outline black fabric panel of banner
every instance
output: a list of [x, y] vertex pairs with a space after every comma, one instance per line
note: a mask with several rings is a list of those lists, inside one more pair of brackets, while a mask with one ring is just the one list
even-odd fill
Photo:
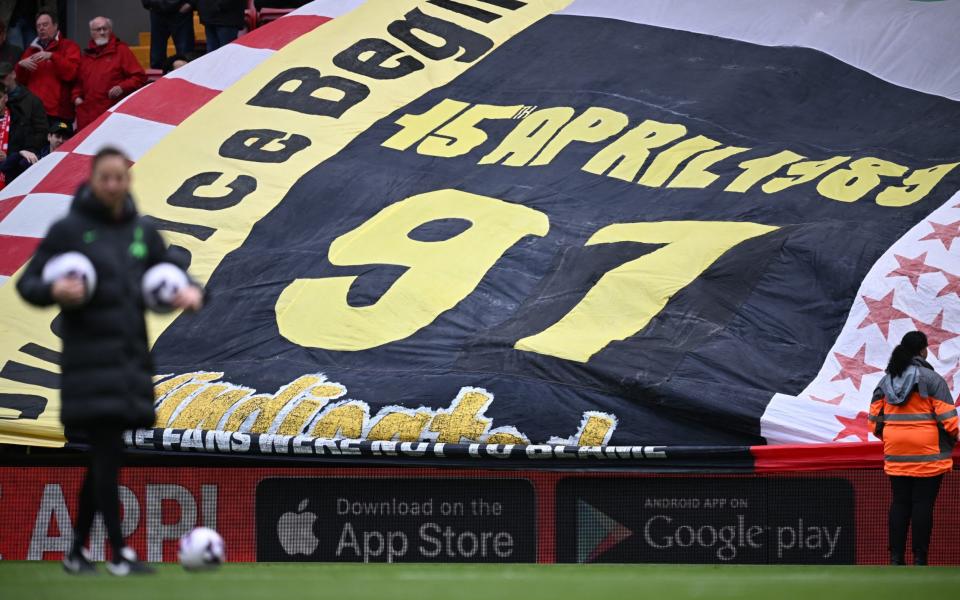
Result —
[[[903, 208], [878, 207], [871, 195], [851, 204], [820, 197], [813, 182], [768, 195], [757, 185], [745, 194], [721, 191], [739, 172], [735, 164], [788, 149], [816, 159], [838, 155], [871, 156], [919, 168], [959, 160], [960, 114], [957, 103], [894, 86], [813, 49], [764, 47], [715, 37], [603, 19], [554, 16], [541, 21], [499, 48], [462, 76], [376, 123], [344, 150], [303, 176], [276, 208], [255, 226], [243, 245], [224, 260], [208, 284], [217, 293], [206, 312], [176, 321], [156, 343], [159, 372], [225, 371], [225, 380], [271, 393], [304, 373], [320, 372], [347, 387], [350, 398], [369, 402], [372, 414], [387, 405], [446, 407], [463, 386], [482, 387], [496, 396], [486, 414], [497, 424], [512, 424], [537, 443], [564, 431], [572, 434], [584, 410], [615, 413], [620, 420], [610, 444], [721, 445], [762, 444], [759, 421], [773, 393], [797, 394], [816, 375], [847, 317], [859, 285], [875, 261], [913, 225], [943, 203], [958, 185], [958, 169], [921, 201]], [[411, 337], [366, 351], [340, 352], [299, 347], [280, 336], [273, 309], [281, 292], [295, 279], [359, 274], [352, 296], [367, 305], [399, 276], [397, 268], [332, 266], [326, 258], [330, 242], [405, 197], [449, 187], [528, 206], [548, 214], [551, 228], [545, 238], [527, 237], [508, 249], [467, 297]], [[712, 168], [721, 180], [705, 189], [651, 188], [580, 170], [604, 144], [572, 143], [547, 167], [476, 165], [517, 122], [484, 121], [489, 140], [465, 156], [439, 159], [380, 146], [399, 129], [395, 122], [403, 114], [422, 114], [445, 98], [475, 103], [613, 108], [630, 116], [631, 127], [645, 119], [685, 124], [691, 132], [752, 149]], [[684, 289], [639, 333], [610, 344], [585, 364], [513, 349], [514, 341], [558, 320], [603, 271], [654, 250], [656, 246], [629, 243], [585, 249], [588, 237], [606, 224], [674, 220], [751, 221], [781, 228], [735, 246]], [[563, 280], [550, 278], [560, 267], [571, 270]]]

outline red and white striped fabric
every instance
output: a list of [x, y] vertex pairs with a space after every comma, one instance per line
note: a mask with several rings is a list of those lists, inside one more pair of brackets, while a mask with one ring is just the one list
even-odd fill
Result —
[[127, 97], [0, 191], [0, 285], [4, 284], [30, 257], [51, 224], [67, 212], [73, 193], [88, 176], [91, 157], [105, 145], [117, 146], [135, 162], [178, 125], [225, 89], [290, 42], [361, 4], [363, 0], [316, 0], [274, 22], [256, 29], [217, 51], [198, 59]]

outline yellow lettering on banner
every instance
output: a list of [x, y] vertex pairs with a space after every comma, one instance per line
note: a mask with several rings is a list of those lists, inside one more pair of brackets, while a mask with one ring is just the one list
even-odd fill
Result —
[[[452, 308], [471, 292], [487, 272], [509, 248], [527, 235], [544, 236], [549, 229], [548, 216], [531, 208], [457, 190], [441, 190], [414, 196], [391, 205], [357, 228], [337, 238], [330, 246], [329, 261], [335, 266], [358, 266], [372, 264], [389, 264], [409, 267], [375, 304], [354, 308], [347, 303], [347, 295], [357, 276], [341, 276], [295, 280], [281, 294], [275, 306], [280, 335], [301, 346], [350, 351], [364, 350], [405, 338], [433, 322], [441, 313]], [[411, 239], [408, 234], [421, 225], [440, 219], [462, 219], [470, 222], [470, 228], [445, 241], [422, 242]]]
[[915, 203], [930, 193], [935, 186], [951, 171], [960, 164], [960, 163], [947, 163], [924, 169], [915, 170], [903, 180], [903, 186], [889, 186], [880, 192], [876, 199], [877, 205], [893, 207], [902, 207]]
[[[244, 243], [252, 227], [280, 203], [294, 183], [312, 169], [338, 153], [373, 124], [467, 71], [486, 55], [534, 23], [569, 4], [570, 0], [538, 0], [490, 7], [499, 17], [488, 22], [421, 0], [372, 0], [297, 38], [262, 62], [184, 121], [139, 159], [133, 169], [134, 193], [141, 213], [175, 224], [182, 231], [192, 226], [205, 227], [201, 235], [163, 230], [168, 243], [180, 245], [191, 253], [191, 275], [206, 283], [224, 257]], [[0, 285], [0, 365], [24, 357], [19, 349], [30, 342], [59, 350], [59, 341], [49, 330], [57, 310], [34, 310], [20, 300], [13, 285]], [[0, 419], [0, 442], [62, 445], [64, 441], [58, 419], [58, 391], [3, 380], [0, 392], [38, 394], [48, 400], [46, 409], [37, 420]], [[310, 143], [288, 153], [268, 139], [258, 153], [276, 160], [248, 160], [237, 156], [255, 148], [221, 154], [226, 142], [243, 131], [259, 130], [279, 132], [275, 139], [293, 140], [294, 133]], [[305, 103], [339, 102], [349, 93], [360, 99], [340, 111], [321, 111], [274, 102], [256, 102], [266, 90], [286, 98], [315, 84], [315, 92], [298, 97]], [[213, 183], [198, 186], [194, 197], [219, 199], [229, 181], [244, 189], [229, 201], [206, 203], [206, 209], [184, 201], [167, 203], [185, 184], [198, 176]], [[151, 341], [156, 340], [178, 315], [174, 313], [147, 318]], [[362, 48], [368, 42], [379, 42], [377, 47]]]
[[660, 187], [670, 178], [682, 162], [699, 153], [720, 146], [721, 143], [701, 135], [680, 142], [673, 146], [662, 151], [654, 160], [638, 181], [639, 184], [652, 187]]
[[404, 441], [411, 442], [420, 440], [421, 433], [431, 419], [431, 413], [427, 411], [418, 411], [411, 414], [400, 412], [393, 412], [380, 417], [372, 426], [366, 437], [368, 441]]
[[338, 398], [346, 394], [346, 389], [343, 385], [336, 383], [325, 383], [313, 387], [309, 393], [311, 397], [329, 400]]
[[297, 435], [303, 433], [310, 420], [322, 406], [334, 399], [342, 397], [346, 394], [346, 388], [340, 384], [334, 383], [327, 383], [314, 386], [309, 391], [309, 397], [299, 400], [292, 410], [286, 415], [276, 432], [285, 435]]
[[509, 119], [521, 109], [523, 105], [507, 106], [502, 106], [482, 104], [472, 106], [445, 125], [424, 139], [417, 147], [417, 154], [447, 158], [464, 155], [487, 140], [487, 133], [477, 126], [482, 120]]
[[309, 399], [303, 399], [288, 413], [281, 424], [278, 428], [276, 433], [283, 435], [297, 435], [302, 434], [310, 419], [317, 411], [321, 407], [321, 403], [317, 401]]
[[220, 421], [230, 408], [253, 393], [252, 389], [222, 384], [209, 384], [206, 388], [199, 392], [190, 402], [173, 420], [169, 427], [187, 429], [217, 429]]
[[176, 410], [183, 401], [199, 390], [207, 385], [206, 382], [217, 379], [223, 376], [223, 373], [204, 373], [191, 378], [191, 382], [171, 389], [174, 390], [163, 395], [162, 399], [156, 409], [156, 418], [155, 422], [157, 427], [167, 427], [170, 419]]
[[640, 171], [650, 154], [650, 150], [662, 147], [686, 135], [687, 129], [684, 125], [664, 123], [651, 120], [646, 120], [601, 150], [585, 164], [582, 170], [595, 174], [608, 176], [631, 182], [635, 181]]
[[581, 428], [577, 443], [578, 446], [598, 446], [605, 445], [611, 436], [616, 424], [613, 418], [607, 415], [591, 414]]
[[[441, 157], [462, 156], [487, 141], [487, 133], [477, 126], [484, 118], [519, 119], [518, 123], [495, 148], [478, 161], [479, 165], [498, 164], [514, 167], [548, 165], [572, 142], [598, 143], [620, 133], [628, 124], [627, 114], [602, 107], [589, 107], [575, 119], [573, 107], [560, 106], [513, 113], [517, 106], [476, 105], [468, 109], [469, 103], [445, 99], [424, 113], [403, 115], [395, 121], [403, 128], [383, 143], [385, 147], [404, 151], [419, 141], [418, 153]], [[786, 166], [792, 165], [785, 176], [774, 178], [763, 186], [764, 192], [773, 193], [823, 177], [816, 187], [823, 197], [851, 203], [861, 198], [881, 183], [880, 177], [900, 177], [908, 170], [905, 166], [872, 157], [856, 159], [847, 168], [830, 172], [851, 157], [803, 161], [804, 156], [788, 150], [738, 163], [742, 171], [724, 190], [745, 193]], [[744, 147], [726, 146], [702, 135], [682, 141], [660, 153], [637, 183], [657, 188], [669, 180], [668, 188], [704, 189], [720, 177], [708, 169], [726, 159], [750, 150]], [[634, 182], [653, 150], [666, 146], [687, 134], [685, 125], [645, 120], [598, 152], [581, 169], [585, 171]], [[877, 203], [887, 206], [903, 206], [922, 199], [959, 162], [914, 171], [904, 186], [890, 186], [883, 191]], [[687, 164], [674, 177], [674, 172], [687, 160]]]
[[502, 161], [503, 165], [516, 167], [525, 166], [546, 144], [575, 114], [575, 110], [570, 107], [553, 107], [537, 110], [518, 122], [518, 124], [493, 151], [481, 158], [478, 164], [494, 164]]
[[724, 191], [735, 192], [746, 192], [763, 179], [772, 175], [786, 165], [802, 160], [803, 156], [788, 150], [784, 150], [776, 154], [742, 162], [737, 166], [744, 171], [726, 187]]
[[613, 224], [598, 231], [587, 242], [587, 246], [630, 241], [665, 245], [655, 251], [617, 267], [604, 274], [577, 305], [554, 325], [539, 333], [519, 340], [514, 346], [518, 349], [581, 362], [585, 362], [613, 341], [622, 340], [641, 331], [663, 308], [675, 293], [689, 284], [727, 251], [745, 240], [771, 232], [778, 227], [746, 222], [709, 222], [678, 221], [662, 222]]
[[345, 439], [360, 439], [364, 424], [368, 417], [366, 407], [360, 403], [349, 402], [326, 409], [317, 419], [310, 432], [313, 437], [328, 439], [333, 439], [339, 436]]
[[768, 194], [779, 192], [786, 189], [809, 182], [827, 173], [841, 164], [849, 160], [850, 156], [838, 156], [832, 158], [816, 161], [805, 161], [792, 164], [787, 171], [787, 176], [774, 178], [762, 185], [761, 189]]
[[421, 115], [406, 114], [397, 119], [396, 123], [403, 128], [380, 145], [384, 147], [402, 151], [407, 149], [424, 138], [436, 129], [464, 110], [470, 104], [449, 99], [445, 99]]
[[227, 431], [242, 431], [241, 427], [245, 421], [261, 409], [274, 397], [269, 394], [258, 394], [245, 399], [239, 404], [235, 406], [229, 416], [223, 429]]
[[193, 380], [202, 381], [213, 381], [222, 377], [224, 373], [210, 373], [198, 371], [177, 376], [164, 380], [154, 386], [155, 399], [159, 400], [164, 396], [183, 384]]
[[581, 142], [594, 143], [599, 142], [619, 133], [628, 125], [629, 119], [624, 113], [605, 108], [590, 107], [563, 128], [559, 132], [548, 144], [540, 154], [532, 161], [531, 166], [540, 166], [549, 164], [558, 154], [572, 142]]
[[282, 388], [275, 394], [262, 394], [251, 396], [234, 408], [229, 417], [224, 429], [228, 431], [239, 431], [242, 424], [256, 412], [256, 416], [248, 431], [258, 433], [268, 433], [274, 421], [286, 404], [304, 395], [308, 388], [320, 382], [320, 377], [315, 375], [302, 376]]
[[482, 390], [471, 388], [464, 388], [449, 409], [438, 410], [430, 425], [430, 431], [438, 434], [435, 441], [445, 443], [459, 443], [463, 440], [478, 440], [489, 428], [492, 420], [482, 417], [483, 413], [492, 401], [493, 396]]
[[[283, 387], [275, 394], [257, 394], [255, 390], [227, 382], [198, 382], [197, 377], [209, 377], [215, 374], [196, 372], [175, 376], [161, 376], [168, 382], [176, 381], [204, 386], [189, 397], [186, 405], [175, 403], [181, 407], [167, 427], [179, 429], [200, 429], [265, 433], [242, 425], [256, 420], [257, 412], [280, 397], [292, 398], [282, 410], [282, 423], [275, 427], [279, 414], [266, 432], [289, 436], [305, 434], [321, 439], [344, 439], [411, 442], [420, 441], [437, 441], [446, 443], [529, 444], [531, 440], [512, 425], [493, 428], [493, 420], [485, 415], [495, 396], [482, 388], [462, 387], [447, 408], [434, 409], [422, 406], [416, 409], [399, 406], [384, 406], [371, 418], [369, 404], [360, 400], [346, 400], [330, 405], [331, 400], [345, 396], [348, 390], [342, 384], [326, 380], [323, 374], [304, 375]], [[550, 444], [601, 446], [608, 442], [618, 424], [617, 415], [593, 411], [583, 412], [578, 430], [571, 438], [550, 437]], [[303, 391], [304, 378], [324, 380]], [[181, 388], [167, 388], [168, 394], [178, 394]]]
[[324, 383], [310, 388], [309, 398], [304, 398], [298, 402], [283, 420], [276, 432], [286, 435], [297, 435], [303, 433], [314, 414], [324, 405], [331, 401], [346, 395], [348, 389], [337, 383]]
[[[621, 132], [628, 124], [628, 115], [603, 107], [590, 107], [574, 119], [573, 107], [558, 106], [514, 113], [511, 118], [520, 120], [498, 146], [478, 161], [479, 165], [494, 164], [515, 167], [548, 165], [572, 142], [598, 143]], [[745, 193], [786, 166], [793, 165], [785, 176], [772, 179], [762, 187], [766, 193], [775, 193], [822, 177], [816, 187], [823, 197], [843, 202], [854, 202], [881, 184], [881, 177], [900, 177], [908, 170], [906, 166], [872, 157], [854, 160], [848, 169], [832, 170], [851, 157], [803, 161], [804, 156], [788, 149], [775, 154], [741, 162], [738, 166], [742, 171], [724, 190]], [[518, 106], [470, 105], [465, 102], [445, 99], [424, 113], [403, 115], [395, 122], [403, 127], [381, 145], [402, 151], [419, 142], [418, 153], [446, 157], [463, 155], [485, 142], [488, 135], [476, 125], [486, 118], [507, 119]], [[678, 143], [660, 154], [638, 183], [656, 188], [668, 180], [667, 188], [704, 189], [720, 177], [708, 169], [726, 159], [750, 150], [744, 147], [726, 146], [702, 135]], [[582, 167], [583, 171], [634, 182], [653, 150], [666, 146], [687, 134], [685, 125], [645, 120], [597, 153]], [[887, 206], [904, 206], [922, 199], [948, 173], [960, 163], [951, 163], [914, 171], [903, 186], [888, 186], [878, 198], [878, 203]], [[674, 176], [674, 171], [687, 160], [687, 164]]]
[[707, 170], [711, 166], [725, 159], [749, 150], [749, 148], [730, 146], [706, 152], [694, 158], [682, 169], [678, 175], [671, 180], [667, 186], [669, 188], [705, 188], [716, 180], [720, 176]]
[[499, 432], [495, 433], [490, 433], [484, 443], [491, 444], [509, 444], [520, 445], [529, 443], [529, 440], [515, 434], [504, 432]]
[[892, 162], [870, 157], [852, 161], [848, 168], [834, 171], [819, 181], [817, 185], [817, 191], [824, 197], [843, 202], [853, 202], [861, 198], [881, 183], [880, 176], [901, 176], [907, 171], [907, 167]]
[[309, 375], [300, 377], [283, 388], [261, 407], [256, 420], [249, 431], [262, 433], [268, 432], [273, 422], [286, 404], [304, 394], [306, 390], [320, 381], [320, 377], [313, 375]]

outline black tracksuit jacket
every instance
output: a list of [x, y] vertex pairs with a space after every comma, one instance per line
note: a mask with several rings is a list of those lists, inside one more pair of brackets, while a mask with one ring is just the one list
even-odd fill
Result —
[[126, 428], [151, 427], [154, 421], [153, 366], [148, 346], [141, 281], [145, 271], [159, 262], [172, 262], [165, 244], [155, 227], [138, 215], [132, 198], [128, 197], [119, 219], [96, 198], [88, 186], [82, 186], [74, 199], [69, 214], [53, 225], [17, 283], [17, 289], [25, 300], [39, 307], [54, 304], [50, 285], [42, 281], [42, 268], [51, 257], [69, 251], [77, 251], [89, 258], [97, 272], [97, 284], [92, 298], [80, 307], [62, 309], [61, 420], [66, 427], [87, 429], [105, 426]]

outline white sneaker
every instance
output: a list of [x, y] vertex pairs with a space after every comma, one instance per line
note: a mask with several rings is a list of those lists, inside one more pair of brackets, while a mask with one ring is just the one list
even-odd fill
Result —
[[94, 565], [90, 560], [90, 556], [85, 548], [81, 547], [80, 553], [68, 552], [63, 559], [63, 567], [66, 572], [73, 575], [92, 575], [96, 574], [96, 569]]
[[114, 559], [106, 563], [107, 570], [114, 576], [120, 576], [154, 574], [155, 570], [147, 564], [140, 561], [132, 548], [124, 547], [120, 553], [121, 557], [114, 557]]

